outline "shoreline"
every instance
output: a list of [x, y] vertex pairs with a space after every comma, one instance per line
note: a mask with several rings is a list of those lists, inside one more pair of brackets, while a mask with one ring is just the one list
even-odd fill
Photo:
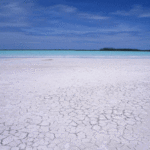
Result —
[[23, 56], [25, 57], [18, 56], [14, 56], [10, 57], [9, 55], [9, 57], [3, 56], [5, 57], [0, 57], [0, 60], [3, 59], [1, 60], [6, 59], [121, 59], [119, 60], [126, 59], [130, 59], [128, 60], [133, 59], [150, 59], [150, 56], [82, 56], [84, 57], [78, 56], [79, 57], [75, 56], [43, 56], [35, 57], [29, 56], [31, 57]]
[[105, 48], [101, 49], [0, 49], [0, 51], [115, 51], [113, 52], [118, 51], [120, 51], [131, 52], [129, 51], [134, 52], [145, 52], [143, 51], [148, 52], [150, 52], [150, 50], [146, 50], [136, 49], [120, 48], [116, 49], [114, 48]]

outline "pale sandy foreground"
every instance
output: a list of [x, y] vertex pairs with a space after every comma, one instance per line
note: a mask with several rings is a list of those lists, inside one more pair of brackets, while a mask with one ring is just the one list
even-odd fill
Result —
[[32, 59], [30, 58], [21, 59], [1, 59], [0, 62], [0, 150], [150, 150], [150, 59], [103, 59], [53, 58], [55, 59], [37, 58]]

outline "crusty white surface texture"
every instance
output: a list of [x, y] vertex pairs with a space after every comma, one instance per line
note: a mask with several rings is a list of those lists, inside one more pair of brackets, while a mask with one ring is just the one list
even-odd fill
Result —
[[19, 58], [15, 59], [1, 59], [0, 62], [0, 150], [150, 150], [150, 59], [85, 59], [73, 58], [55, 58], [51, 59], [43, 58]]

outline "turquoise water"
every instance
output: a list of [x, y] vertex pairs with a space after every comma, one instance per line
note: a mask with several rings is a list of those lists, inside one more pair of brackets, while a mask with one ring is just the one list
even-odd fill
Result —
[[146, 58], [150, 59], [150, 52], [146, 52], [130, 51], [111, 51], [66, 51], [62, 50], [58, 51], [54, 50], [47, 51], [47, 50], [13, 50], [1, 50], [0, 53], [0, 58], [34, 58], [32, 57], [37, 58], [43, 57], [50, 58], [60, 57], [67, 58], [65, 57], [70, 58], [74, 57], [77, 58]]

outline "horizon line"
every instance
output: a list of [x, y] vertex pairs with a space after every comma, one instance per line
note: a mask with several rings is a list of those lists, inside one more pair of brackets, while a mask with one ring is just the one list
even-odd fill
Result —
[[59, 51], [63, 50], [70, 51], [68, 50], [72, 51], [70, 50], [77, 51], [120, 51], [118, 50], [123, 51], [150, 51], [150, 49], [148, 50], [147, 48], [147, 50], [132, 48], [103, 48], [99, 49], [0, 49], [0, 51], [7, 50], [5, 51], [14, 50], [21, 50], [19, 51], [24, 50], [32, 50], [30, 51], [35, 50], [48, 50], [46, 51], [50, 50], [53, 51], [51, 50], [55, 51]]

